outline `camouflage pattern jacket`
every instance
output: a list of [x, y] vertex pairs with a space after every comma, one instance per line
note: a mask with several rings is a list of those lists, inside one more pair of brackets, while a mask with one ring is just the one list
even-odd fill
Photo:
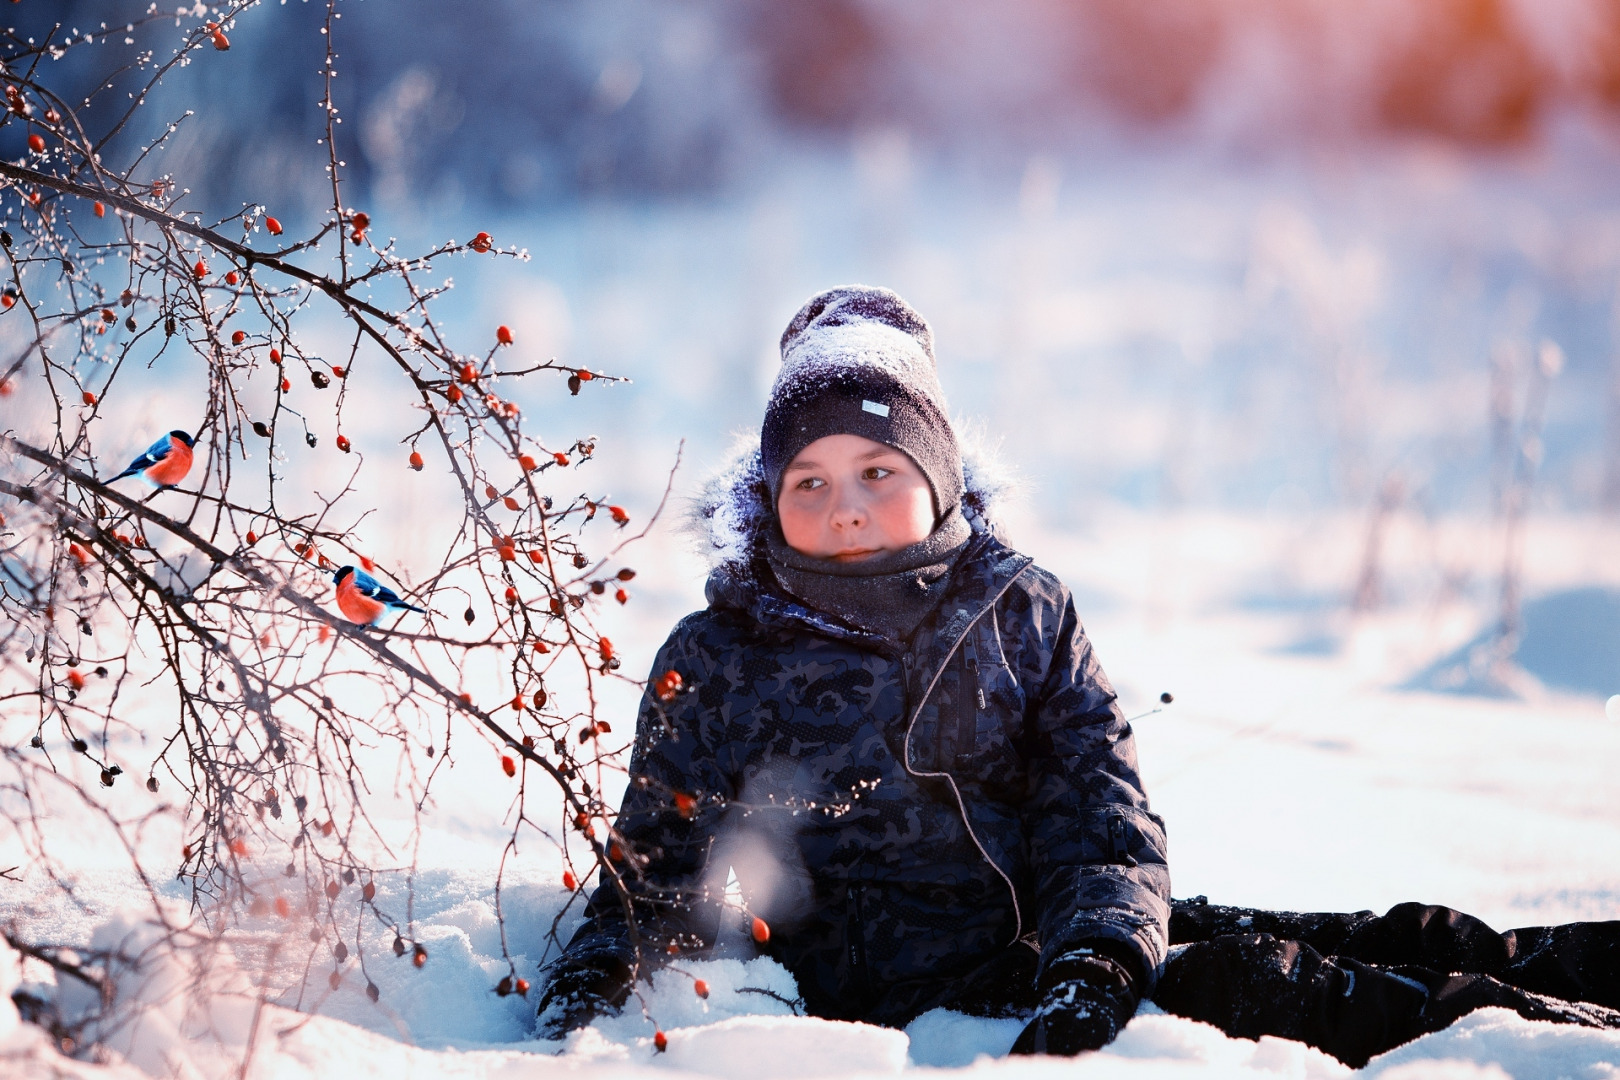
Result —
[[618, 829], [638, 866], [625, 873], [635, 919], [612, 882], [597, 888], [583, 924], [555, 966], [647, 971], [671, 953], [698, 954], [716, 942], [728, 869], [734, 869], [751, 911], [771, 927], [764, 950], [793, 973], [811, 1014], [899, 1025], [942, 1000], [940, 988], [989, 969], [1009, 947], [1050, 960], [1083, 943], [1107, 940], [1109, 953], [1136, 961], [1137, 990], [1148, 996], [1166, 954], [1170, 889], [1163, 822], [1150, 811], [1137, 771], [1133, 736], [1061, 582], [986, 532], [976, 532], [954, 569], [943, 602], [903, 647], [838, 622], [783, 595], [764, 566], [719, 568], [709, 580], [709, 608], [681, 620], [658, 655], [652, 675], [675, 670], [687, 689], [668, 704], [644, 697]]

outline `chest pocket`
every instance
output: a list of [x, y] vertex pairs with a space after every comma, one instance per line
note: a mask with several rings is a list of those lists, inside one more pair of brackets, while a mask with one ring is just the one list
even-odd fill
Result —
[[952, 733], [949, 757], [954, 775], [994, 788], [1015, 788], [1023, 783], [1025, 772], [1020, 748], [1025, 701], [1023, 690], [1010, 669], [1002, 649], [994, 609], [976, 623], [950, 661], [954, 679], [949, 703], [944, 707], [941, 728]]

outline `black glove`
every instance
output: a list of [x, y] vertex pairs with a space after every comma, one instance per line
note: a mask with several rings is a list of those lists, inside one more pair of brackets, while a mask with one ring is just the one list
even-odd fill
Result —
[[1051, 963], [1041, 979], [1043, 994], [1035, 1014], [1013, 1045], [1009, 1053], [1072, 1056], [1084, 1051], [1098, 1049], [1112, 1041], [1134, 1014], [1139, 1000], [1132, 978], [1124, 966], [1109, 957], [1086, 950], [1058, 958]]
[[631, 978], [629, 967], [614, 958], [602, 957], [593, 964], [557, 968], [541, 999], [538, 1009], [541, 1037], [550, 1040], [560, 1040], [573, 1030], [586, 1026], [597, 1017], [617, 1015], [629, 993]]

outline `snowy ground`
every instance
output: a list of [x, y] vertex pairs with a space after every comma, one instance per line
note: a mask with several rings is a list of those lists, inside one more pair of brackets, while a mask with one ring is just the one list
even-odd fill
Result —
[[[1137, 722], [1146, 786], [1170, 828], [1176, 893], [1226, 902], [1301, 909], [1382, 908], [1409, 898], [1461, 906], [1499, 927], [1615, 917], [1620, 907], [1620, 724], [1605, 717], [1603, 692], [1568, 693], [1527, 683], [1521, 700], [1399, 689], [1489, 621], [1484, 587], [1442, 593], [1429, 588], [1438, 551], [1451, 575], [1484, 585], [1497, 562], [1495, 533], [1486, 522], [1396, 523], [1386, 550], [1385, 576], [1402, 603], [1352, 620], [1344, 602], [1357, 572], [1362, 529], [1353, 519], [1149, 514], [1119, 509], [1065, 534], [1014, 513], [1012, 538], [1072, 584], [1100, 655], [1131, 714], [1146, 713], [1170, 690], [1174, 704]], [[704, 1004], [679, 973], [660, 979], [647, 1001], [670, 1040], [667, 1054], [653, 1052], [651, 1022], [633, 1012], [553, 1045], [531, 1039], [529, 1003], [489, 992], [502, 971], [490, 885], [502, 811], [470, 777], [439, 797], [448, 811], [425, 843], [414, 914], [433, 960], [416, 972], [374, 943], [366, 969], [382, 992], [373, 1006], [354, 973], [329, 993], [323, 969], [311, 976], [314, 1020], [271, 1006], [255, 1022], [252, 989], [216, 970], [207, 1027], [170, 1002], [139, 1027], [109, 1039], [133, 1060], [91, 1067], [45, 1049], [40, 1031], [0, 1015], [0, 1064], [7, 1075], [235, 1076], [251, 1044], [250, 1078], [570, 1075], [589, 1080], [680, 1074], [746, 1080], [946, 1074], [983, 1080], [998, 1076], [1338, 1076], [1349, 1070], [1295, 1043], [1239, 1041], [1146, 1007], [1114, 1046], [1073, 1063], [1002, 1059], [1018, 1024], [929, 1013], [903, 1032], [803, 1018], [746, 986], [792, 995], [791, 980], [769, 961], [693, 963], [684, 968], [714, 988]], [[1366, 1072], [1386, 1077], [1620, 1077], [1620, 1034], [1552, 1027], [1489, 1011], [1374, 1060]], [[1530, 596], [1556, 598], [1583, 589], [1609, 603], [1608, 622], [1564, 626], [1564, 651], [1594, 650], [1620, 686], [1620, 567], [1609, 557], [1620, 535], [1613, 523], [1575, 518], [1532, 524]], [[645, 657], [676, 615], [698, 603], [699, 565], [668, 536], [653, 540], [641, 563], [647, 588], [638, 616], [613, 635]], [[90, 914], [63, 909], [35, 875], [24, 888], [32, 921], [68, 940], [117, 937], [130, 883], [85, 872]], [[565, 897], [547, 852], [533, 852], [504, 898], [508, 937], [528, 975], [539, 958], [537, 943]], [[244, 950], [274, 941], [273, 919], [243, 922]]]

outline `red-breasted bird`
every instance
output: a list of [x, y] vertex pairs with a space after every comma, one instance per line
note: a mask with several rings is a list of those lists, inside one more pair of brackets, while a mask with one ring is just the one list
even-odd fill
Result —
[[141, 455], [132, 461], [123, 472], [112, 478], [108, 483], [139, 473], [149, 484], [161, 489], [175, 486], [187, 475], [192, 465], [194, 440], [186, 431], [176, 429], [162, 436]]
[[425, 610], [405, 602], [393, 591], [379, 583], [365, 572], [352, 566], [345, 566], [336, 571], [333, 579], [337, 587], [337, 603], [343, 615], [353, 622], [365, 625], [377, 623], [389, 610], [405, 610], [426, 614]]

